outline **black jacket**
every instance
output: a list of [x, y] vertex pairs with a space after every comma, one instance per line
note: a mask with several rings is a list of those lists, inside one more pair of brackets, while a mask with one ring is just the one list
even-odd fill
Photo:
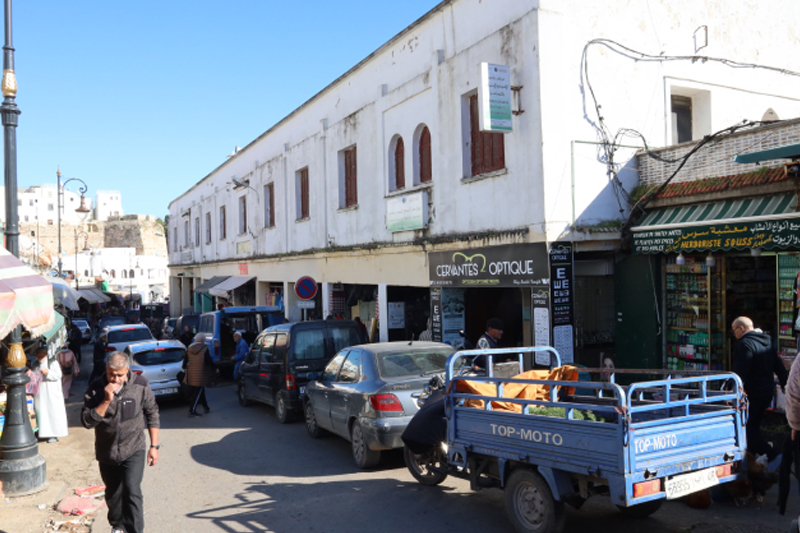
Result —
[[129, 371], [127, 380], [117, 396], [111, 402], [104, 417], [100, 417], [95, 409], [105, 398], [104, 389], [109, 383], [105, 374], [91, 383], [85, 395], [81, 418], [83, 424], [86, 428], [95, 430], [95, 446], [96, 458], [99, 462], [117, 464], [129, 458], [135, 453], [146, 448], [145, 428], [160, 427], [159, 411], [152, 391], [146, 378]]
[[742, 378], [746, 394], [753, 396], [772, 396], [774, 389], [774, 379], [773, 374], [777, 374], [782, 388], [786, 385], [788, 374], [781, 360], [772, 346], [771, 337], [759, 330], [754, 330], [746, 333], [739, 339], [733, 353], [733, 371]]

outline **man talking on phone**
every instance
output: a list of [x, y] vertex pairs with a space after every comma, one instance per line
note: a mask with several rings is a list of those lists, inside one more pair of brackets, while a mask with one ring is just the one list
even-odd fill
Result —
[[[114, 533], [140, 533], [144, 531], [142, 483], [145, 461], [150, 466], [156, 466], [159, 456], [158, 434], [160, 425], [158, 408], [148, 381], [140, 375], [130, 372], [128, 356], [121, 352], [113, 352], [107, 359], [105, 376], [92, 382], [87, 390], [81, 415], [82, 422], [86, 429], [95, 429], [95, 451], [102, 479], [106, 486], [105, 497], [108, 508], [108, 519]], [[150, 435], [150, 446], [148, 450], [144, 434], [145, 426]]]

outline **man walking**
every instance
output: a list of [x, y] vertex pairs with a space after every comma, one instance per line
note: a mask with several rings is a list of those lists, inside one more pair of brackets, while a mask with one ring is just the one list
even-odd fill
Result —
[[733, 354], [733, 371], [740, 376], [749, 400], [749, 416], [746, 426], [748, 449], [755, 455], [767, 454], [769, 462], [776, 458], [777, 453], [762, 437], [760, 427], [763, 417], [772, 400], [774, 393], [774, 373], [778, 376], [782, 389], [786, 386], [788, 374], [781, 360], [772, 346], [772, 342], [769, 336], [759, 329], [755, 329], [750, 318], [742, 316], [735, 319], [732, 324], [732, 331], [737, 341]]
[[[158, 434], [160, 425], [158, 408], [148, 381], [140, 375], [130, 372], [127, 355], [118, 351], [108, 356], [105, 375], [91, 383], [86, 393], [81, 415], [82, 423], [86, 428], [95, 430], [95, 452], [99, 465], [101, 477], [106, 486], [105, 497], [108, 508], [108, 520], [112, 527], [112, 533], [142, 533], [144, 529], [142, 486], [145, 460], [150, 467], [158, 463]], [[150, 449], [146, 452], [145, 426], [150, 435]]]

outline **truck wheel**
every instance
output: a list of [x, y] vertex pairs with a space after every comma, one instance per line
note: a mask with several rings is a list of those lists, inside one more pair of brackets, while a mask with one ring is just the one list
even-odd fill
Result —
[[645, 518], [651, 515], [660, 509], [665, 499], [659, 499], [657, 500], [653, 500], [629, 507], [617, 506], [621, 512], [627, 516], [635, 518]]
[[279, 423], [284, 424], [289, 423], [292, 419], [292, 414], [287, 407], [285, 398], [279, 392], [276, 396], [274, 404], [275, 406], [275, 413]]
[[547, 483], [539, 474], [526, 468], [518, 468], [511, 474], [505, 488], [505, 502], [507, 515], [517, 531], [521, 533], [537, 532], [542, 533], [559, 533], [563, 530], [565, 522], [564, 503], [555, 501]]
[[239, 402], [242, 407], [247, 407], [252, 405], [252, 401], [246, 396], [245, 391], [244, 385], [242, 383], [238, 383], [237, 394]]
[[367, 469], [375, 467], [378, 463], [380, 459], [380, 451], [371, 450], [367, 444], [364, 435], [363, 430], [359, 422], [355, 421], [352, 426], [351, 431], [351, 444], [353, 457], [357, 467], [361, 469]]
[[407, 468], [414, 478], [421, 484], [429, 486], [434, 486], [443, 482], [449, 476], [446, 472], [446, 464], [444, 455], [440, 449], [435, 449], [423, 454], [414, 454], [408, 447], [404, 447], [404, 458]]
[[310, 401], [306, 401], [304, 405], [304, 410], [306, 426], [308, 433], [311, 438], [318, 439], [324, 436], [325, 432], [317, 423], [313, 407]]

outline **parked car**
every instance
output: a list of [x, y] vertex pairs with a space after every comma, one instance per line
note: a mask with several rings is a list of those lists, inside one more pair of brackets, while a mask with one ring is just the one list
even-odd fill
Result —
[[98, 332], [99, 332], [108, 327], [114, 325], [123, 325], [127, 323], [124, 317], [116, 316], [107, 316], [102, 318], [101, 318], [98, 324]]
[[149, 328], [142, 324], [128, 324], [124, 325], [118, 325], [110, 326], [104, 330], [107, 335], [108, 345], [105, 352], [110, 353], [116, 351], [124, 351], [127, 346], [131, 344], [143, 341], [155, 341]]
[[182, 362], [186, 353], [186, 349], [182, 343], [176, 340], [165, 340], [161, 341], [147, 341], [130, 344], [125, 348], [125, 352], [131, 359], [130, 369], [135, 373], [139, 374], [147, 379], [157, 400], [171, 398], [185, 397], [185, 385], [179, 382], [177, 376], [182, 369]]
[[346, 347], [364, 343], [366, 339], [357, 323], [349, 320], [313, 321], [279, 325], [266, 329], [256, 338], [238, 372], [237, 391], [241, 406], [248, 406], [253, 400], [266, 403], [275, 407], [276, 416], [281, 423], [289, 422], [295, 414], [302, 412], [306, 384], [317, 377], [338, 351]]
[[455, 350], [447, 344], [430, 342], [392, 342], [360, 345], [344, 349], [329, 362], [321, 376], [307, 385], [304, 401], [304, 411], [307, 429], [310, 437], [319, 438], [326, 430], [350, 440], [354, 462], [360, 469], [374, 467], [380, 460], [381, 450], [404, 447], [401, 436], [409, 422], [419, 409], [416, 399], [433, 375], [444, 371], [447, 359]]
[[232, 367], [232, 361], [236, 348], [232, 333], [239, 331], [248, 344], [252, 344], [259, 332], [271, 326], [284, 323], [284, 314], [278, 307], [270, 306], [256, 306], [252, 307], [229, 307], [218, 311], [201, 314], [198, 331], [207, 334], [206, 339], [210, 354], [217, 367]]
[[87, 343], [91, 341], [92, 337], [92, 332], [91, 327], [87, 321], [83, 319], [73, 319], [72, 323], [78, 327], [81, 332], [82, 336], [83, 343]]
[[201, 314], [191, 314], [189, 315], [183, 315], [178, 318], [173, 333], [173, 338], [178, 339], [183, 334], [185, 326], [189, 326], [190, 331], [193, 337], [197, 333]]
[[178, 318], [164, 318], [162, 327], [164, 339], [174, 339], [173, 333], [178, 320]]

